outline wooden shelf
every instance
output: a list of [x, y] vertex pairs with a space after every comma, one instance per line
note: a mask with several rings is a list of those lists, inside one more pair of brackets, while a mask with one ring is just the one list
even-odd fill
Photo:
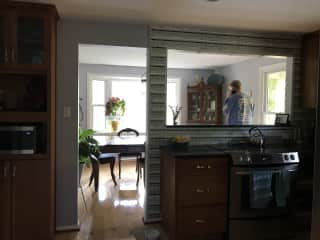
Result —
[[48, 160], [49, 158], [47, 154], [0, 154], [0, 161], [5, 160]]
[[14, 112], [8, 111], [10, 112], [4, 111], [0, 111], [0, 122], [5, 123], [14, 123], [33, 122], [44, 122], [48, 120], [48, 117], [47, 112]]
[[0, 74], [29, 74], [42, 75], [46, 75], [48, 72], [48, 68], [46, 65], [42, 64], [37, 65], [27, 64], [20, 64], [22, 65], [6, 66], [0, 65]]

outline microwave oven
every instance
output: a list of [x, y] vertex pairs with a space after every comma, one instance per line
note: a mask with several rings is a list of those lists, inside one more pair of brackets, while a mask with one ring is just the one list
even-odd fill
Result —
[[0, 126], [0, 153], [7, 154], [32, 154], [36, 153], [37, 149], [36, 128], [35, 126]]

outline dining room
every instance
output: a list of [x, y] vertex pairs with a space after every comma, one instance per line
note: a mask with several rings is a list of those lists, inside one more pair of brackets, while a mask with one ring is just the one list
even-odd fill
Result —
[[[79, 176], [78, 213], [81, 230], [90, 235], [93, 231], [96, 235], [100, 233], [105, 237], [119, 237], [128, 235], [135, 227], [141, 226], [144, 213], [145, 186], [144, 181], [144, 158], [146, 131], [146, 48], [79, 44], [79, 79]], [[110, 236], [106, 236], [103, 230], [106, 226], [115, 230], [109, 232]], [[91, 228], [90, 233], [85, 231], [86, 227]]]

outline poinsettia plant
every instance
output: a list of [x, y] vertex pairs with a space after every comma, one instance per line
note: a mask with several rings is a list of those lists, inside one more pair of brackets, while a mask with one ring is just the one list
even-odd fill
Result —
[[106, 115], [109, 116], [123, 116], [125, 112], [125, 106], [126, 104], [124, 99], [121, 99], [117, 97], [111, 97], [106, 104]]

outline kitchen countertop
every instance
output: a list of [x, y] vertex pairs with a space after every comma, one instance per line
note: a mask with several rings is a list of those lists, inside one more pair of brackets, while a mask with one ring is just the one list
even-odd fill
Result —
[[[226, 144], [210, 145], [190, 145], [186, 147], [182, 146], [183, 147], [176, 147], [172, 145], [168, 144], [168, 145], [161, 146], [161, 149], [168, 152], [177, 157], [192, 156], [222, 156], [229, 155], [234, 152], [260, 152], [259, 147], [250, 146], [246, 144], [234, 144], [230, 145]], [[303, 147], [298, 145], [283, 145], [279, 146], [279, 145], [274, 146], [270, 145], [265, 147], [265, 153], [289, 152], [303, 152]]]

